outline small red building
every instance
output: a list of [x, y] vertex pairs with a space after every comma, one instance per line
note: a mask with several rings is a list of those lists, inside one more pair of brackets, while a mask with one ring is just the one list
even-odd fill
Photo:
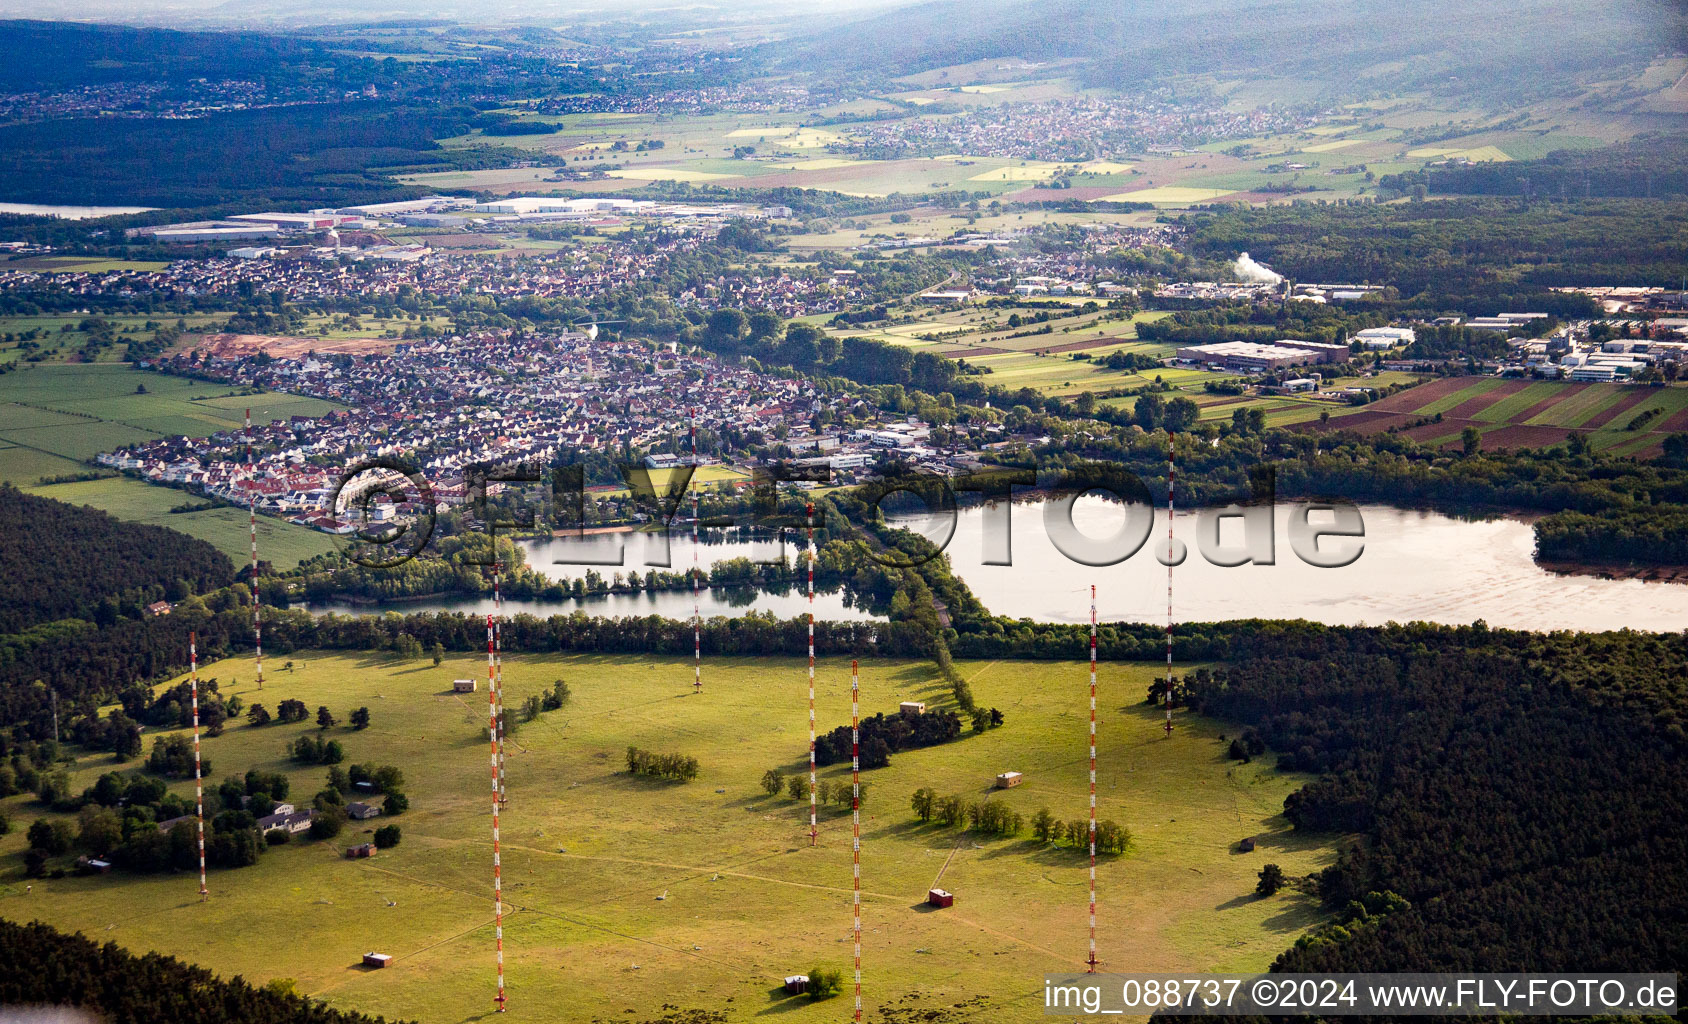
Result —
[[929, 891], [927, 901], [928, 905], [941, 908], [953, 907], [954, 898], [953, 894], [943, 889], [934, 888]]
[[391, 955], [377, 952], [366, 952], [363, 956], [362, 961], [363, 965], [368, 967], [377, 969], [386, 967], [392, 958]]
[[347, 848], [345, 852], [346, 859], [356, 859], [373, 857], [376, 852], [376, 848], [373, 843], [364, 843], [359, 845]]

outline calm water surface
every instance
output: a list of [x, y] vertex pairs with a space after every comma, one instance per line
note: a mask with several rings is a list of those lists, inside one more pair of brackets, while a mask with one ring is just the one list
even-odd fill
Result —
[[[1190, 553], [1174, 573], [1175, 618], [1184, 621], [1214, 621], [1252, 617], [1313, 620], [1329, 624], [1372, 624], [1418, 620], [1464, 625], [1481, 618], [1491, 626], [1535, 630], [1688, 629], [1688, 585], [1552, 573], [1533, 562], [1534, 538], [1530, 524], [1516, 519], [1469, 521], [1431, 512], [1361, 505], [1365, 526], [1364, 553], [1346, 568], [1317, 568], [1302, 562], [1287, 541], [1290, 505], [1277, 510], [1275, 565], [1224, 568], [1210, 564], [1195, 547], [1197, 513], [1179, 510], [1174, 526]], [[1100, 619], [1160, 622], [1166, 619], [1167, 570], [1154, 556], [1166, 533], [1165, 511], [1159, 509], [1149, 543], [1126, 562], [1100, 569], [1069, 562], [1046, 537], [1041, 505], [1018, 504], [1011, 511], [1012, 566], [983, 565], [984, 508], [962, 509], [948, 551], [953, 567], [993, 613], [1069, 622], [1088, 621], [1088, 585], [1096, 584]], [[1109, 537], [1124, 519], [1123, 507], [1087, 497], [1075, 505], [1074, 522], [1087, 537]], [[1240, 522], [1228, 520], [1221, 540], [1240, 539]]]
[[0, 203], [0, 213], [58, 217], [64, 219], [77, 220], [145, 212], [149, 212], [156, 208], [124, 206], [82, 206], [50, 205], [23, 203]]
[[[675, 536], [665, 552], [661, 536], [643, 533], [627, 533], [579, 540], [531, 541], [520, 542], [530, 567], [554, 580], [572, 580], [594, 570], [603, 576], [651, 569], [678, 572], [690, 571], [693, 549], [689, 536]], [[578, 611], [606, 617], [658, 615], [683, 620], [693, 615], [693, 594], [688, 590], [625, 594], [605, 594], [557, 601], [535, 600], [505, 600], [505, 614], [557, 615]], [[785, 593], [758, 592], [750, 588], [703, 589], [698, 602], [702, 616], [739, 616], [753, 610], [791, 619], [808, 613], [808, 598], [800, 587]], [[494, 611], [492, 598], [468, 597], [375, 604], [354, 604], [336, 601], [306, 604], [313, 612], [365, 615], [395, 611], [400, 613], [446, 611], [483, 615]], [[778, 542], [741, 540], [697, 545], [697, 564], [706, 571], [718, 562], [736, 558], [771, 561], [781, 557]], [[868, 620], [876, 616], [847, 602], [842, 591], [816, 593], [813, 606], [818, 620]], [[622, 550], [622, 565], [587, 565], [565, 561], [574, 558], [613, 559], [618, 543]], [[789, 562], [800, 558], [800, 547], [788, 544], [784, 555]]]

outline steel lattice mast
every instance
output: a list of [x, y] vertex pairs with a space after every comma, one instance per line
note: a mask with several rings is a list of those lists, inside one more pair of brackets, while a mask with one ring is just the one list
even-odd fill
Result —
[[861, 977], [861, 958], [860, 809], [859, 704], [859, 677], [858, 662], [853, 659], [851, 670], [852, 804], [853, 910], [854, 970], [855, 993], [854, 1020], [859, 1024], [862, 1016]]
[[1165, 732], [1169, 735], [1173, 730], [1172, 717], [1173, 609], [1173, 582], [1174, 542], [1173, 538], [1175, 507], [1175, 432], [1168, 430], [1168, 502], [1167, 585], [1166, 674], [1164, 686], [1163, 701], [1165, 709]]
[[202, 772], [200, 744], [196, 633], [190, 631], [190, 683], [195, 771], [197, 843], [198, 847], [200, 882], [199, 896], [202, 902], [208, 900], [209, 896], [206, 880], [206, 862], [204, 833]]
[[263, 685], [263, 666], [261, 620], [259, 597], [259, 566], [256, 535], [256, 473], [251, 436], [251, 416], [249, 406], [245, 412], [245, 438], [248, 473], [249, 519], [251, 558], [252, 619], [255, 645], [257, 684], [260, 690]]
[[810, 834], [812, 848], [818, 843], [815, 694], [814, 589], [814, 567], [815, 559], [813, 521], [814, 507], [811, 501], [807, 506], [807, 560], [808, 638], [809, 757]]
[[690, 410], [690, 443], [693, 469], [692, 490], [692, 554], [693, 558], [692, 577], [694, 604], [693, 622], [694, 626], [694, 694], [701, 694], [701, 635], [699, 545], [700, 483], [696, 478], [696, 471], [699, 464], [697, 444], [695, 407]]
[[1096, 773], [1097, 649], [1097, 622], [1095, 585], [1091, 585], [1089, 650], [1090, 662], [1089, 789], [1089, 953], [1087, 961], [1087, 972], [1094, 973], [1099, 962], [1096, 953], [1096, 852], [1097, 830]]
[[506, 732], [505, 707], [503, 703], [502, 674], [502, 633], [501, 564], [494, 553], [493, 570], [495, 610], [493, 642], [494, 689], [498, 728], [497, 761], [497, 776], [498, 800], [501, 805], [507, 804], [505, 736]]
[[495, 1000], [497, 1012], [504, 1012], [506, 1005], [502, 920], [503, 914], [499, 823], [501, 788], [500, 758], [501, 754], [501, 727], [497, 697], [494, 687], [495, 660], [494, 645], [495, 627], [493, 614], [487, 616], [488, 675], [489, 679], [489, 731], [492, 797], [493, 888], [495, 903], [495, 927], [497, 990]]

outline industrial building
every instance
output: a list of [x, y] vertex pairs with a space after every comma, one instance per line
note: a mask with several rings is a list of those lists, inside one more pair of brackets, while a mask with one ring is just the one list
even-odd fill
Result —
[[1336, 361], [1330, 349], [1339, 349], [1345, 356], [1348, 350], [1340, 346], [1318, 346], [1328, 351], [1319, 351], [1309, 342], [1304, 348], [1301, 343], [1282, 342], [1270, 344], [1233, 341], [1183, 347], [1177, 350], [1176, 358], [1180, 361], [1220, 366], [1229, 369], [1251, 372], [1268, 371], [1292, 366]]
[[281, 232], [273, 226], [254, 224], [210, 224], [206, 225], [174, 225], [135, 233], [150, 236], [155, 242], [168, 243], [185, 243], [239, 241], [277, 238]]
[[1416, 339], [1415, 331], [1411, 328], [1380, 327], [1362, 330], [1353, 335], [1353, 340], [1359, 342], [1368, 350], [1388, 349], [1400, 344], [1412, 344]]

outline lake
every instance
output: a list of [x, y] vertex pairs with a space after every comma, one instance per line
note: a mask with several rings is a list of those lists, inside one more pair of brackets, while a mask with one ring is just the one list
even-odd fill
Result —
[[[583, 540], [518, 541], [530, 567], [551, 579], [569, 581], [594, 570], [607, 577], [613, 573], [654, 568], [677, 572], [689, 571], [693, 562], [690, 535], [676, 535], [666, 550], [661, 535], [646, 533], [605, 534]], [[576, 600], [504, 600], [505, 613], [544, 616], [581, 612], [606, 617], [656, 615], [686, 621], [693, 615], [693, 594], [688, 590], [593, 595]], [[800, 586], [785, 593], [759, 592], [746, 586], [704, 589], [698, 597], [699, 611], [706, 618], [717, 616], [736, 617], [749, 611], [770, 612], [783, 619], [807, 615], [807, 595]], [[491, 597], [463, 597], [367, 604], [332, 601], [300, 605], [314, 612], [359, 615], [448, 611], [484, 616], [495, 610]], [[698, 565], [706, 571], [718, 562], [741, 557], [757, 560], [778, 559], [781, 545], [773, 541], [739, 539], [698, 545]], [[847, 602], [842, 591], [816, 593], [813, 607], [818, 620], [869, 620], [877, 617]], [[612, 559], [620, 547], [622, 565], [588, 565], [565, 561], [572, 558]], [[786, 560], [795, 561], [800, 555], [800, 546], [786, 545]]]
[[[1365, 529], [1363, 552], [1346, 568], [1320, 568], [1304, 563], [1291, 549], [1288, 533], [1293, 504], [1284, 503], [1275, 514], [1275, 564], [1225, 568], [1206, 561], [1195, 544], [1198, 511], [1179, 511], [1174, 532], [1189, 547], [1186, 559], [1174, 572], [1176, 620], [1215, 621], [1248, 618], [1306, 619], [1341, 626], [1417, 620], [1464, 625], [1481, 618], [1494, 628], [1675, 631], [1688, 626], [1688, 585], [1552, 573], [1533, 562], [1534, 538], [1530, 524], [1515, 518], [1475, 520], [1377, 505], [1359, 506]], [[1154, 555], [1166, 531], [1165, 510], [1158, 510], [1148, 544], [1125, 562], [1097, 569], [1078, 564], [1061, 554], [1045, 532], [1041, 504], [1021, 502], [1010, 507], [1012, 566], [984, 565], [985, 520], [1003, 509], [961, 509], [947, 551], [953, 568], [993, 613], [1048, 621], [1087, 622], [1089, 585], [1098, 586], [1098, 615], [1103, 621], [1165, 621], [1167, 570]], [[604, 576], [671, 563], [671, 572], [691, 568], [690, 535], [676, 534], [665, 555], [661, 535], [628, 532], [589, 540], [521, 541], [530, 566], [553, 579], [571, 580], [594, 568]], [[575, 601], [505, 601], [506, 614], [660, 615], [685, 621], [692, 615], [692, 594], [686, 590], [592, 596]], [[805, 614], [808, 605], [800, 587], [784, 594], [758, 593], [745, 587], [703, 591], [702, 615], [737, 616], [754, 609], [789, 618]], [[370, 606], [331, 602], [309, 605], [312, 611], [363, 614], [452, 611], [483, 615], [493, 610], [490, 598], [451, 598]], [[1114, 533], [1125, 516], [1121, 505], [1086, 497], [1074, 506], [1073, 522], [1083, 536], [1102, 538]], [[699, 545], [699, 564], [705, 569], [730, 558], [774, 559], [780, 555], [776, 541], [738, 539]], [[863, 620], [875, 617], [835, 592], [816, 594], [815, 609], [819, 619]], [[620, 545], [623, 565], [555, 564], [555, 559], [604, 558]], [[1237, 520], [1225, 520], [1219, 538], [1236, 545], [1242, 532]], [[899, 521], [916, 530], [931, 524], [913, 519]], [[785, 550], [789, 561], [801, 557], [795, 543]]]
[[0, 203], [0, 213], [55, 217], [72, 220], [90, 219], [111, 216], [149, 212], [157, 208], [131, 206], [88, 206], [48, 205], [25, 203]]
[[[1225, 568], [1208, 563], [1195, 548], [1197, 512], [1178, 511], [1174, 532], [1190, 546], [1185, 562], [1174, 570], [1175, 618], [1180, 621], [1213, 621], [1246, 618], [1308, 619], [1329, 624], [1374, 624], [1420, 620], [1457, 625], [1483, 618], [1490, 626], [1541, 631], [1558, 629], [1678, 631], [1688, 626], [1688, 585], [1554, 573], [1535, 564], [1532, 526], [1518, 519], [1463, 520], [1438, 513], [1369, 505], [1359, 507], [1365, 524], [1364, 551], [1346, 568], [1317, 568], [1294, 555], [1287, 538], [1291, 505], [1283, 503], [1276, 512], [1275, 564]], [[1088, 622], [1088, 586], [1096, 584], [1100, 619], [1165, 622], [1167, 570], [1154, 556], [1166, 533], [1165, 510], [1158, 510], [1148, 544], [1125, 562], [1099, 569], [1076, 564], [1060, 553], [1045, 533], [1041, 505], [1022, 502], [1011, 509], [1012, 566], [983, 565], [984, 508], [961, 509], [948, 552], [954, 570], [993, 613], [1051, 621]], [[1110, 535], [1124, 519], [1123, 507], [1097, 498], [1083, 498], [1074, 507], [1073, 522], [1085, 536]], [[1221, 539], [1230, 545], [1240, 534], [1240, 521], [1225, 520]]]

